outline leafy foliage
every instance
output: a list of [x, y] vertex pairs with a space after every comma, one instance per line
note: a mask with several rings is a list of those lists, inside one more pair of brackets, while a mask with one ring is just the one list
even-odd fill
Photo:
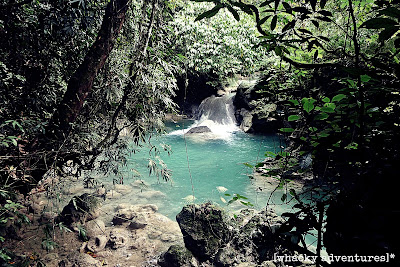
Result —
[[[306, 248], [300, 237], [314, 228], [318, 236], [317, 254], [322, 248], [322, 234], [326, 222], [323, 218], [326, 208], [335, 198], [338, 191], [364, 187], [356, 183], [369, 173], [382, 173], [382, 160], [390, 168], [395, 168], [393, 160], [399, 152], [398, 143], [382, 141], [399, 139], [398, 131], [399, 93], [399, 21], [400, 7], [396, 1], [309, 1], [222, 1], [214, 0], [213, 12], [203, 13], [198, 19], [210, 17], [223, 9], [253, 15], [261, 41], [259, 45], [278, 56], [286, 63], [283, 67], [290, 73], [293, 67], [304, 70], [296, 70], [297, 76], [306, 71], [305, 79], [299, 83], [291, 83], [288, 79], [278, 86], [268, 81], [260, 93], [266, 95], [275, 95], [275, 101], [285, 114], [286, 120], [284, 127], [279, 130], [291, 141], [286, 158], [311, 155], [313, 175], [318, 179], [316, 187], [311, 190], [314, 196], [301, 200], [295, 191], [283, 195], [282, 201], [288, 201], [289, 194], [299, 203], [295, 205], [300, 211], [286, 214], [288, 227], [286, 234], [296, 235], [299, 243]], [[285, 165], [277, 172], [271, 170], [270, 175], [288, 176], [288, 171], [292, 172], [300, 167]], [[389, 154], [393, 155], [381, 160], [378, 155]], [[264, 104], [270, 103], [271, 97], [264, 97]], [[380, 178], [390, 183], [391, 176]], [[274, 88], [282, 88], [279, 92]]]
[[[174, 31], [175, 39], [175, 44], [173, 48], [180, 52], [182, 60], [188, 68], [198, 72], [207, 73], [211, 72], [217, 74], [221, 81], [235, 74], [247, 75], [259, 70], [272, 62], [269, 54], [258, 48], [259, 40], [257, 37], [255, 24], [250, 16], [241, 14], [239, 20], [239, 13], [232, 9], [228, 11], [222, 10], [223, 4], [217, 3], [215, 7], [207, 11], [211, 4], [187, 3], [182, 2], [180, 11], [175, 14], [174, 19], [169, 25]], [[204, 24], [199, 20], [213, 17]]]

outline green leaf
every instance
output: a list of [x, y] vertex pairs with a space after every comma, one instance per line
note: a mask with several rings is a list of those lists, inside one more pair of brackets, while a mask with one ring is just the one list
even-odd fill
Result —
[[287, 198], [287, 194], [283, 194], [281, 198], [281, 201], [284, 202]]
[[272, 31], [276, 28], [277, 20], [277, 15], [274, 15], [272, 19], [270, 27], [271, 27], [271, 31]]
[[370, 81], [371, 77], [367, 75], [361, 75], [360, 77], [362, 82], [366, 82]]
[[270, 16], [265, 16], [265, 17], [260, 20], [259, 19], [258, 25], [261, 25], [265, 23], [268, 18], [270, 18]]
[[289, 29], [293, 29], [295, 27], [296, 21], [297, 20], [292, 20], [283, 27], [282, 32], [285, 32], [289, 30]]
[[324, 132], [322, 132], [317, 135], [322, 138], [329, 137], [330, 135], [331, 134]]
[[267, 151], [265, 154], [266, 157], [276, 157], [277, 154], [271, 151]]
[[383, 42], [389, 39], [394, 35], [400, 30], [400, 27], [396, 26], [397, 27], [391, 27], [391, 26], [386, 28], [379, 33], [379, 41], [382, 42]]
[[250, 168], [254, 168], [254, 166], [248, 163], [243, 163], [244, 166], [245, 164], [245, 166]]
[[324, 107], [326, 106], [322, 107], [320, 110], [323, 112], [328, 113], [334, 113], [334, 108], [330, 107]]
[[324, 16], [317, 16], [314, 18], [321, 20], [321, 21], [330, 22], [332, 21], [331, 18]]
[[316, 28], [319, 28], [319, 22], [315, 20], [311, 20], [311, 21]]
[[276, 46], [274, 50], [274, 51], [277, 56], [281, 56], [283, 53], [282, 48], [278, 46]]
[[275, 12], [277, 10], [279, 6], [280, 0], [275, 0]]
[[392, 7], [389, 7], [385, 9], [379, 11], [379, 14], [389, 16], [394, 18], [397, 19], [400, 17], [400, 10], [396, 8]]
[[318, 50], [315, 50], [314, 57], [313, 55], [314, 61], [317, 60], [318, 56]]
[[282, 2], [283, 6], [284, 7], [286, 12], [290, 14], [292, 13], [292, 9], [290, 5], [286, 2]]
[[314, 107], [314, 103], [316, 100], [312, 98], [303, 98], [302, 101], [303, 105], [303, 109], [308, 113], [309, 113], [313, 110], [315, 106]]
[[326, 42], [329, 42], [331, 40], [327, 37], [319, 35], [318, 38], [321, 39]]
[[296, 193], [294, 189], [290, 189], [289, 192], [293, 197], [294, 195], [295, 197]]
[[331, 100], [327, 97], [325, 97], [321, 100], [325, 103], [329, 103], [330, 101]]
[[341, 94], [339, 94], [337, 95], [332, 98], [332, 102], [338, 102], [347, 97], [345, 96], [347, 95]]
[[291, 133], [295, 131], [294, 130], [293, 128], [280, 128], [279, 131], [287, 133]]
[[275, 0], [268, 0], [264, 2], [259, 6], [262, 7], [267, 6], [268, 5], [274, 1]]
[[292, 103], [296, 106], [300, 105], [299, 104], [299, 101], [297, 100], [291, 99], [287, 100]]
[[288, 117], [288, 121], [297, 121], [300, 117], [301, 116], [295, 115], [291, 115]]
[[333, 16], [333, 15], [330, 11], [324, 10], [319, 10], [318, 13], [326, 17], [327, 16]]
[[320, 113], [322, 114], [318, 114], [313, 118], [316, 120], [325, 120], [330, 116], [326, 113]]
[[371, 18], [363, 23], [360, 27], [364, 27], [368, 29], [378, 29], [390, 27], [394, 27], [397, 23], [397, 22], [391, 19], [387, 18]]
[[314, 12], [316, 9], [317, 0], [309, 0], [310, 3], [313, 10]]
[[[244, 12], [250, 15], [254, 14], [253, 13], [253, 12], [249, 7], [248, 5], [240, 2], [231, 2], [232, 5], [238, 7]], [[267, 0], [266, 2], [268, 2]], [[271, 0], [270, 2], [272, 2]]]
[[227, 8], [237, 21], [240, 21], [240, 17], [238, 13], [232, 6], [228, 5], [227, 4]]
[[333, 110], [335, 110], [336, 106], [336, 104], [334, 103], [326, 103], [325, 102], [324, 107], [331, 108]]
[[306, 29], [298, 29], [299, 32], [300, 30], [300, 32], [308, 34], [313, 35], [312, 32]]
[[15, 139], [11, 139], [12, 142], [14, 146], [15, 146], [19, 145], [17, 144], [17, 140]]
[[316, 147], [321, 143], [314, 141], [312, 143], [311, 141], [311, 145], [314, 147]]
[[202, 19], [206, 18], [210, 18], [216, 15], [223, 6], [220, 4], [217, 5], [213, 8], [212, 9], [205, 12], [198, 16], [195, 20], [196, 21], [202, 20]]

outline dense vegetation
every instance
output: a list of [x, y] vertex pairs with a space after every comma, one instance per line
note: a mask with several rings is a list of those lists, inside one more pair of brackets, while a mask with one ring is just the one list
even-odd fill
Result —
[[[396, 164], [399, 157], [400, 119], [400, 61], [400, 4], [396, 1], [370, 0], [226, 1], [219, 0], [173, 1], [156, 0], [148, 1], [130, 0], [94, 1], [4, 1], [0, 2], [0, 96], [1, 100], [0, 141], [0, 226], [16, 215], [16, 225], [27, 220], [19, 212], [15, 192], [27, 193], [47, 173], [59, 173], [66, 162], [73, 163], [83, 170], [97, 167], [106, 172], [118, 172], [118, 166], [125, 160], [127, 144], [133, 139], [136, 145], [150, 141], [151, 134], [162, 131], [164, 114], [174, 112], [180, 108], [172, 101], [179, 79], [202, 75], [212, 78], [213, 84], [223, 84], [237, 74], [248, 75], [258, 72], [263, 77], [258, 85], [258, 104], [260, 108], [272, 101], [278, 105], [278, 112], [284, 122], [280, 130], [289, 142], [289, 149], [275, 157], [282, 167], [279, 173], [271, 171], [269, 175], [279, 177], [283, 184], [291, 180], [290, 173], [303, 167], [305, 159], [312, 158], [312, 170], [315, 180], [310, 204], [303, 201], [299, 192], [288, 191], [283, 200], [296, 198], [298, 211], [286, 215], [288, 220], [284, 234], [298, 238], [298, 249], [305, 249], [301, 241], [305, 233], [316, 230], [318, 238], [317, 254], [323, 245], [331, 252], [340, 255], [355, 253], [374, 255], [400, 250], [395, 238], [398, 213], [395, 197]], [[159, 172], [168, 180], [168, 170], [161, 163]], [[7, 259], [7, 255], [0, 249], [0, 258]], [[0, 243], [5, 234], [0, 232]], [[131, 138], [124, 137], [128, 131]]]

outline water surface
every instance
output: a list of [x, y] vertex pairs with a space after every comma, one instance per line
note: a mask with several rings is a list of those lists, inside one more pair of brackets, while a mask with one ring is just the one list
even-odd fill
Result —
[[[132, 154], [128, 161], [125, 173], [134, 169], [143, 174], [140, 178], [150, 185], [151, 189], [160, 191], [166, 195], [162, 198], [158, 197], [153, 201], [159, 206], [160, 212], [173, 219], [185, 204], [192, 202], [199, 203], [207, 201], [212, 201], [225, 206], [235, 193], [249, 198], [244, 202], [249, 202], [257, 208], [265, 206], [269, 192], [261, 192], [249, 177], [253, 171], [243, 163], [254, 164], [263, 160], [266, 151], [276, 152], [280, 146], [279, 138], [275, 135], [251, 135], [237, 130], [225, 132], [224, 134], [211, 135], [207, 134], [183, 135], [193, 122], [183, 121], [179, 123], [169, 125], [169, 133], [153, 140], [153, 144], [160, 143], [168, 144], [173, 152], [169, 155], [165, 152], [159, 155], [171, 171], [171, 181], [166, 182], [159, 178], [148, 175], [149, 171], [146, 167], [149, 155], [145, 148], [141, 153]], [[243, 205], [235, 202], [231, 207], [238, 208]], [[231, 196], [224, 195], [229, 193]]]

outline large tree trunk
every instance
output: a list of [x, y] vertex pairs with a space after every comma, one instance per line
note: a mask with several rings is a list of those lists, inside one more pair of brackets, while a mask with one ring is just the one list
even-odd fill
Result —
[[38, 158], [34, 156], [29, 162], [25, 160], [24, 164], [26, 168], [30, 168], [33, 181], [30, 181], [30, 185], [21, 186], [21, 192], [27, 192], [31, 186], [35, 186], [43, 176], [57, 161], [58, 153], [64, 141], [68, 136], [72, 128], [72, 125], [76, 120], [87, 98], [91, 93], [94, 80], [98, 72], [104, 65], [113, 47], [117, 37], [120, 32], [123, 25], [130, 0], [111, 0], [108, 4], [106, 8], [101, 27], [96, 40], [90, 48], [83, 61], [74, 73], [68, 82], [67, 89], [62, 100], [58, 106], [49, 123], [45, 130], [45, 135], [38, 137], [35, 141], [31, 143], [27, 150], [34, 155], [40, 155]]
[[49, 139], [56, 137], [58, 142], [64, 140], [68, 135], [71, 129], [71, 124], [74, 123], [92, 89], [93, 82], [98, 72], [104, 65], [114, 45], [116, 39], [123, 25], [128, 7], [129, 0], [112, 0], [107, 6], [101, 27], [96, 40], [88, 52], [83, 61], [70, 79], [67, 88], [67, 90], [61, 102], [58, 106], [49, 124], [46, 135]]

